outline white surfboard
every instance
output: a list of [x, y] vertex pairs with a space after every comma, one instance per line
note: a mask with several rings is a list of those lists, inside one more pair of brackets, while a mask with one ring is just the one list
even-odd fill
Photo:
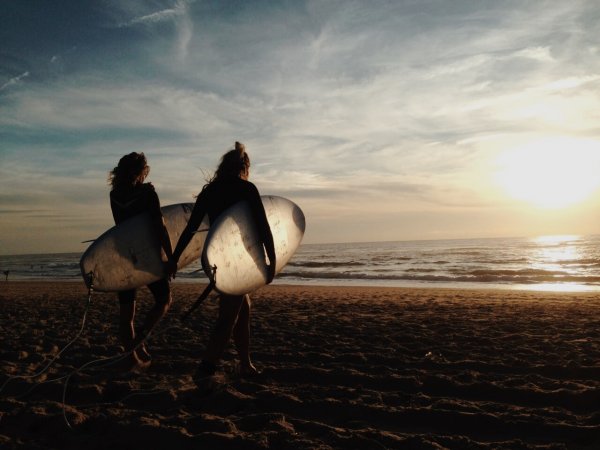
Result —
[[[158, 280], [164, 276], [164, 262], [166, 258], [154, 231], [148, 214], [140, 214], [113, 227], [96, 239], [84, 253], [80, 262], [80, 268], [88, 289], [92, 281], [94, 290], [103, 291], [119, 291], [140, 287]], [[175, 246], [189, 219], [193, 208], [193, 203], [183, 203], [161, 207], [172, 245]], [[208, 228], [208, 218], [206, 217], [179, 259], [178, 268], [182, 268], [194, 261], [199, 261]]]
[[[240, 202], [231, 207], [216, 219], [207, 236], [202, 258], [203, 267], [208, 277], [213, 281], [217, 290], [223, 294], [238, 295], [249, 293], [266, 284], [267, 279], [266, 256], [247, 202]], [[276, 260], [276, 273], [280, 272], [293, 255], [302, 240], [305, 229], [305, 217], [300, 208], [294, 203], [284, 198], [275, 196], [261, 196], [274, 241]]]

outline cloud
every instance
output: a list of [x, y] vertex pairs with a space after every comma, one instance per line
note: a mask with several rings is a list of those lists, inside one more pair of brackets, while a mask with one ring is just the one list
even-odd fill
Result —
[[181, 11], [177, 9], [167, 9], [144, 16], [131, 19], [130, 21], [119, 26], [129, 26], [141, 24], [153, 24], [167, 20], [171, 20], [181, 14]]
[[585, 76], [574, 76], [566, 78], [559, 79], [551, 81], [543, 85], [538, 87], [537, 89], [545, 91], [554, 91], [552, 92], [568, 90], [578, 88], [597, 81], [600, 80], [600, 75], [587, 75]]
[[516, 51], [513, 55], [515, 57], [519, 57], [531, 59], [543, 62], [551, 62], [555, 61], [551, 53], [551, 48], [548, 46], [538, 46], [534, 47], [528, 47], [521, 50]]
[[25, 78], [29, 76], [31, 74], [27, 71], [17, 76], [12, 78], [0, 86], [0, 91], [1, 91], [11, 86], [18, 84]]
[[[170, 22], [175, 20], [185, 14], [187, 4], [191, 2], [181, 0], [176, 2], [173, 7], [160, 10], [134, 17], [122, 22], [118, 23], [117, 27], [121, 28], [126, 27], [130, 27], [138, 25], [146, 25], [150, 26], [164, 22]], [[124, 7], [124, 5], [115, 4], [116, 7]], [[131, 8], [131, 4], [127, 6]], [[139, 7], [140, 5], [135, 5]]]

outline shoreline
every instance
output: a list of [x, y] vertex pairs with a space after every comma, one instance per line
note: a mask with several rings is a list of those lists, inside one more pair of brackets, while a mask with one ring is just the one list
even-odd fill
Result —
[[[274, 284], [332, 286], [387, 286], [409, 288], [441, 288], [587, 292], [600, 292], [600, 277], [596, 268], [600, 262], [597, 250], [600, 243], [600, 235], [585, 236], [555, 236], [542, 239], [516, 238], [409, 241], [378, 242], [346, 244], [320, 244], [300, 246], [286, 267], [274, 280]], [[58, 253], [54, 254], [0, 256], [0, 264], [5, 271], [10, 269], [10, 279], [59, 281], [81, 280], [80, 253]], [[208, 282], [197, 260], [180, 271], [176, 282]]]
[[[420, 288], [269, 285], [253, 293], [252, 352], [254, 363], [264, 372], [255, 379], [239, 378], [233, 345], [226, 352], [214, 391], [200, 392], [191, 379], [218, 310], [213, 295], [183, 324], [178, 319], [195, 300], [205, 284], [177, 283], [173, 285], [174, 305], [148, 344], [154, 360], [148, 371], [135, 375], [91, 363], [70, 379], [62, 409], [64, 377], [88, 363], [120, 354], [116, 334], [118, 305], [113, 293], [94, 292], [81, 337], [38, 379], [12, 380], [0, 394], [0, 445], [7, 449], [28, 448], [91, 448], [145, 446], [149, 448], [281, 448], [285, 449], [350, 448], [591, 449], [600, 447], [600, 327], [598, 320], [600, 297], [593, 293], [580, 293]], [[83, 282], [7, 282], [0, 291], [0, 386], [8, 375], [32, 374], [55, 356], [79, 332], [88, 294]], [[153, 302], [146, 288], [139, 289], [138, 317], [143, 316]], [[65, 416], [74, 429], [67, 429]]]
[[[384, 282], [372, 284], [362, 284], [361, 280], [349, 284], [347, 279], [338, 283], [331, 281], [324, 281], [288, 282], [276, 278], [270, 287], [305, 287], [342, 289], [351, 288], [377, 289], [381, 288], [390, 289], [421, 289], [479, 291], [521, 292], [542, 293], [586, 294], [595, 295], [600, 294], [600, 286], [559, 284], [561, 283], [533, 284], [491, 284], [462, 282], [458, 283], [448, 283], [442, 282], [438, 284], [429, 282], [414, 283], [410, 282], [404, 283]], [[0, 288], [5, 283], [47, 283], [84, 284], [83, 280], [79, 280], [75, 278], [58, 278], [52, 279], [39, 277], [35, 278], [19, 278], [6, 280], [0, 280]], [[188, 285], [206, 286], [209, 281], [187, 278], [171, 280], [171, 286]]]

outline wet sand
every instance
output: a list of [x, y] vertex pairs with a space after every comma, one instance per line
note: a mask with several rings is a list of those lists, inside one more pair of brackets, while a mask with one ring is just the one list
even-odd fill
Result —
[[[182, 326], [178, 318], [193, 302], [204, 286], [174, 283], [175, 304], [148, 344], [154, 360], [149, 370], [139, 374], [127, 373], [101, 363], [120, 351], [117, 339], [117, 304], [113, 294], [94, 293], [82, 334], [41, 377], [11, 380], [0, 394], [0, 448], [54, 449], [149, 448], [190, 449], [194, 448], [357, 449], [401, 448], [418, 449], [463, 448], [548, 449], [600, 449], [600, 296], [594, 294], [539, 293], [516, 291], [268, 286], [253, 294], [253, 360], [263, 373], [252, 380], [238, 377], [233, 347], [228, 351], [214, 387], [206, 392], [197, 389], [191, 378], [217, 312], [213, 296]], [[0, 282], [0, 384], [10, 376], [35, 374], [79, 332], [88, 294], [82, 283]], [[140, 290], [139, 312], [143, 315], [152, 302], [148, 290]]]

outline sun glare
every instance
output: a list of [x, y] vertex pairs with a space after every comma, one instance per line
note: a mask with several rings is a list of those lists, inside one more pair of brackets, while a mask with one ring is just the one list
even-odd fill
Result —
[[497, 162], [499, 167], [496, 177], [498, 184], [513, 198], [524, 201], [541, 208], [561, 208], [573, 205], [587, 199], [600, 185], [600, 142], [567, 138], [549, 138], [530, 143], [524, 146], [505, 151], [499, 155]]

